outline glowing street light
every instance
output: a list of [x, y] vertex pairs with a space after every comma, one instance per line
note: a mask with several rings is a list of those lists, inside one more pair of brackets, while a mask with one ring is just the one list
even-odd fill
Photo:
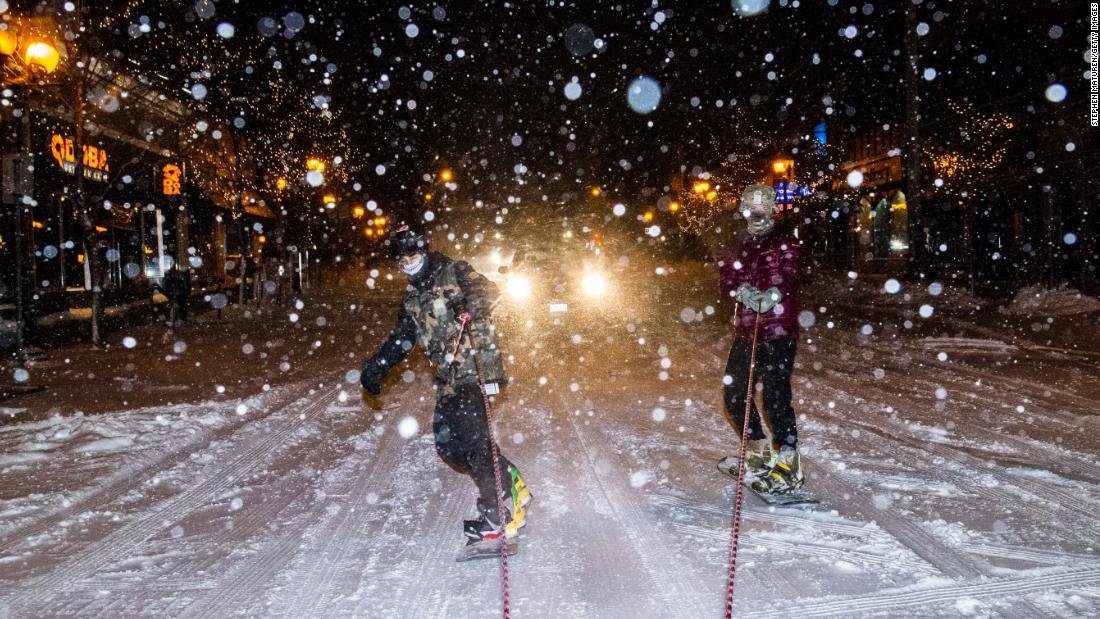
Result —
[[598, 197], [602, 194], [602, 190], [600, 187], [596, 186], [591, 188], [591, 192], [590, 192], [593, 197]]
[[308, 171], [324, 172], [326, 166], [324, 161], [318, 158], [314, 157], [309, 157], [306, 162], [306, 167]]
[[287, 185], [287, 180], [283, 177], [278, 177], [276, 180], [276, 186], [277, 190], [281, 191], [286, 189]]
[[711, 186], [709, 182], [704, 180], [694, 181], [692, 188], [693, 192], [696, 194], [702, 195], [707, 193], [711, 190]]
[[353, 217], [358, 218], [356, 219], [362, 218], [365, 214], [365, 208], [362, 206], [355, 206], [352, 210]]
[[39, 41], [29, 44], [24, 52], [24, 61], [34, 71], [38, 71], [44, 74], [52, 73], [56, 68], [60, 60], [60, 54], [58, 50], [48, 43]]
[[453, 178], [453, 172], [449, 168], [445, 168], [439, 172], [439, 178], [441, 182], [448, 183], [452, 182]]
[[674, 200], [669, 203], [669, 213], [675, 213], [682, 207], [679, 201]]

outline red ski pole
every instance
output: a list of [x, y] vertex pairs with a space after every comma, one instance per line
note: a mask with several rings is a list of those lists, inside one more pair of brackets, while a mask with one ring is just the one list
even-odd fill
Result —
[[502, 609], [504, 619], [510, 619], [509, 563], [506, 540], [507, 535], [506, 529], [502, 482], [499, 461], [499, 453], [494, 434], [492, 410], [486, 389], [477, 349], [469, 329], [470, 316], [464, 312], [459, 318], [461, 323], [459, 336], [456, 341], [455, 354], [457, 354], [459, 343], [463, 334], [467, 336], [474, 362], [486, 414], [487, 434], [491, 450], [495, 482], [497, 506], [501, 529], [500, 546], [500, 559], [502, 579]]
[[726, 611], [725, 615], [726, 619], [732, 619], [736, 561], [740, 529], [745, 463], [744, 465], [749, 427], [749, 418], [753, 396], [755, 359], [760, 315], [758, 311], [755, 316], [748, 374], [748, 380], [745, 409], [738, 462], [738, 471], [734, 510], [732, 520], [732, 529], [727, 584]]

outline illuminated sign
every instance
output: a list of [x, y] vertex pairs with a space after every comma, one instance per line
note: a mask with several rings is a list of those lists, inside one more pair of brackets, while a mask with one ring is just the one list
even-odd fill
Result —
[[[82, 148], [82, 166], [84, 177], [93, 180], [101, 182], [106, 181], [109, 170], [108, 159], [106, 151], [93, 145], [84, 144]], [[71, 138], [65, 138], [58, 134], [52, 134], [50, 140], [51, 154], [60, 167], [67, 173], [75, 174], [76, 163], [75, 154], [75, 146]]]
[[164, 165], [161, 172], [162, 178], [162, 193], [165, 195], [180, 195], [181, 191], [181, 171], [178, 165], [170, 164]]

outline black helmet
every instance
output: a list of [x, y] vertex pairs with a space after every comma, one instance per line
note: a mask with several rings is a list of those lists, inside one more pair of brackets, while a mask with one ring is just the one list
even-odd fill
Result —
[[389, 247], [390, 253], [395, 260], [399, 260], [404, 257], [420, 253], [426, 253], [428, 250], [428, 243], [425, 237], [412, 229], [407, 225], [399, 225], [387, 242]]

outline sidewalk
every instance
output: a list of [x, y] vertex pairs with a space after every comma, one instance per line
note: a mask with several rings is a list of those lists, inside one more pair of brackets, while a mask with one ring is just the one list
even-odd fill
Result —
[[[265, 304], [225, 307], [221, 321], [213, 310], [200, 315], [173, 331], [162, 323], [126, 326], [109, 333], [107, 348], [98, 351], [85, 342], [69, 343], [49, 350], [47, 358], [29, 363], [30, 385], [45, 387], [41, 391], [20, 395], [2, 404], [0, 424], [41, 419], [54, 415], [95, 414], [110, 411], [211, 400], [239, 398], [265, 391], [273, 386], [315, 375], [320, 380], [338, 370], [357, 369], [371, 346], [384, 335], [376, 329], [361, 331], [362, 325], [391, 324], [393, 316], [379, 316], [347, 293], [333, 292], [281, 305]], [[12, 377], [12, 361], [1, 364], [5, 377]]]

